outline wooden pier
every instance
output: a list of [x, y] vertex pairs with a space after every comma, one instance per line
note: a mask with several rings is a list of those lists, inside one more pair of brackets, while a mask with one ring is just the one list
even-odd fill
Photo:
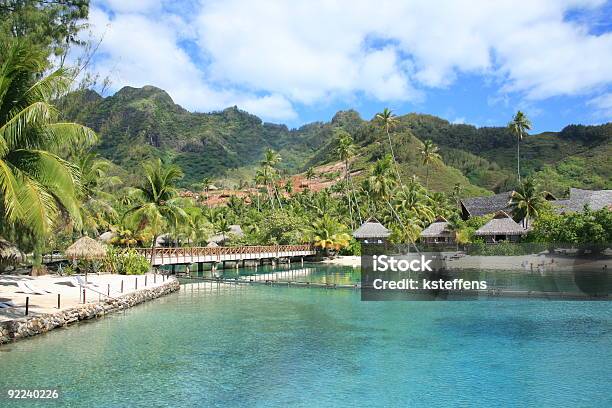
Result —
[[316, 252], [314, 247], [310, 245], [276, 245], [274, 246], [251, 246], [229, 247], [185, 247], [163, 248], [136, 248], [137, 252], [144, 256], [150, 261], [153, 266], [174, 265], [200, 263], [210, 263], [214, 265], [221, 263], [231, 261], [236, 262], [272, 260], [298, 258], [302, 259], [307, 256], [315, 255]]

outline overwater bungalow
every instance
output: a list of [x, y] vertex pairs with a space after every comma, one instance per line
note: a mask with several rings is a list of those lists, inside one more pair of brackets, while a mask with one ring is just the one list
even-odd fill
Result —
[[426, 228], [420, 233], [421, 242], [428, 244], [455, 244], [455, 234], [449, 230], [447, 220], [443, 217], [439, 216]]
[[365, 222], [356, 230], [352, 234], [354, 238], [364, 244], [382, 244], [386, 243], [392, 232], [384, 226], [374, 218], [370, 218]]
[[515, 242], [519, 241], [521, 237], [529, 232], [519, 224], [514, 221], [505, 211], [498, 211], [493, 218], [487, 223], [475, 232], [475, 235], [483, 237], [486, 243], [496, 243], [504, 241], [511, 242]]

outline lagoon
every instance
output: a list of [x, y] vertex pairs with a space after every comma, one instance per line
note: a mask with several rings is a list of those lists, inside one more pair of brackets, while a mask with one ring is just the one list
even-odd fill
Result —
[[[612, 309], [606, 301], [554, 301], [539, 299], [500, 299], [454, 302], [361, 302], [358, 291], [255, 286], [208, 291], [193, 287], [114, 315], [0, 347], [1, 388], [60, 388], [59, 406], [117, 407], [152, 406], [415, 406], [419, 407], [456, 406], [484, 407], [493, 406], [567, 406], [612, 407], [612, 347]], [[348, 280], [356, 275], [352, 269], [315, 266], [314, 280], [322, 276]], [[0, 399], [0, 406], [23, 405]], [[46, 400], [28, 406], [53, 406]]]

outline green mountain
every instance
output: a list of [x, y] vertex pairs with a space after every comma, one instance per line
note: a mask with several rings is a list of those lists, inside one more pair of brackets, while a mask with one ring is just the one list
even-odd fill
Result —
[[175, 104], [166, 91], [150, 86], [138, 88], [125, 87], [112, 96], [104, 98], [89, 89], [73, 93], [60, 102], [60, 108], [68, 118], [90, 126], [100, 135], [101, 139], [98, 149], [102, 155], [128, 170], [137, 170], [139, 163], [148, 158], [159, 157], [177, 164], [185, 171], [185, 184], [197, 183], [205, 176], [221, 177], [227, 170], [257, 164], [267, 147], [281, 152], [284, 168], [289, 171], [299, 168], [316, 150], [324, 140], [318, 133], [318, 124], [308, 125], [306, 131], [291, 131], [284, 125], [264, 123], [257, 117], [233, 107], [219, 112], [207, 113], [192, 113]]
[[[76, 92], [61, 100], [60, 107], [68, 119], [84, 123], [98, 132], [102, 139], [98, 148], [101, 154], [135, 175], [142, 160], [152, 157], [160, 157], [179, 164], [185, 172], [184, 185], [197, 184], [205, 175], [217, 178], [229, 177], [236, 181], [251, 174], [267, 147], [279, 151], [283, 160], [280, 167], [289, 174], [303, 171], [308, 167], [337, 161], [335, 131], [339, 128], [351, 133], [358, 148], [353, 170], [367, 170], [373, 162], [389, 152], [387, 136], [375, 120], [364, 120], [353, 110], [338, 112], [330, 122], [315, 122], [296, 129], [289, 129], [284, 125], [265, 123], [255, 116], [234, 107], [211, 113], [192, 113], [175, 104], [165, 91], [151, 86], [140, 88], [125, 87], [112, 96], [104, 98], [90, 90]], [[435, 116], [411, 113], [397, 117], [397, 124], [391, 133], [394, 149], [403, 178], [415, 175], [424, 182], [428, 174], [419, 155], [423, 140], [430, 139], [439, 146], [443, 161], [430, 167], [428, 185], [435, 190], [450, 191], [458, 183], [466, 195], [511, 189], [516, 184], [516, 139], [503, 127], [478, 128], [470, 125], [454, 124]], [[599, 126], [570, 125], [560, 132], [548, 132], [527, 137], [521, 144], [521, 169], [524, 176], [533, 174], [540, 178], [547, 189], [558, 194], [570, 186], [585, 188], [611, 188], [612, 123]]]

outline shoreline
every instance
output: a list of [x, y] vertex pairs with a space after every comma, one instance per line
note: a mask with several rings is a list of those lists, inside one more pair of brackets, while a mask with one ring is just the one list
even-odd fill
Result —
[[[446, 267], [450, 270], [475, 269], [492, 270], [499, 270], [529, 273], [542, 272], [589, 271], [595, 271], [604, 270], [605, 266], [611, 267], [611, 259], [599, 259], [556, 257], [539, 255], [493, 256], [487, 256], [479, 255], [475, 256], [467, 255], [454, 259], [450, 257], [455, 252], [441, 253], [445, 257]], [[342, 266], [350, 266], [356, 268], [361, 266], [361, 256], [339, 256], [332, 259], [326, 259], [319, 262], [323, 264]]]
[[158, 298], [179, 290], [180, 286], [179, 281], [171, 276], [168, 280], [147, 288], [136, 289], [117, 297], [113, 297], [102, 300], [59, 309], [56, 308], [54, 312], [36, 312], [29, 316], [11, 317], [1, 316], [5, 319], [0, 320], [0, 345], [9, 343], [44, 333], [57, 328], [67, 326], [82, 320], [88, 320], [101, 317], [114, 312], [130, 308], [144, 302]]

